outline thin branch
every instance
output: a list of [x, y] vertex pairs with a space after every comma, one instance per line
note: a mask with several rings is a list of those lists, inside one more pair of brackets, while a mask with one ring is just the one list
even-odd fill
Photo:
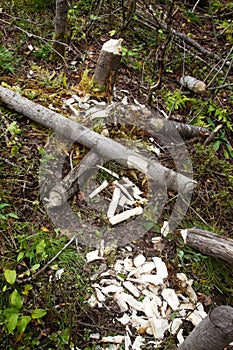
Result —
[[51, 50], [55, 52], [56, 54], [60, 56], [63, 61], [66, 67], [67, 65], [66, 61], [62, 55], [51, 46], [48, 42], [54, 43], [55, 42], [65, 45], [67, 47], [69, 46], [65, 44], [56, 40], [50, 39], [46, 39], [42, 37], [32, 33], [30, 33], [27, 31], [23, 29], [18, 26], [11, 23], [2, 19], [0, 19], [0, 21], [6, 24], [7, 24], [12, 27], [12, 26], [16, 28], [18, 30], [26, 34], [29, 38], [33, 37], [41, 40], [49, 46]]
[[76, 237], [76, 235], [74, 235], [65, 245], [52, 259], [48, 261], [49, 262], [45, 265], [32, 276], [28, 278], [21, 280], [17, 279], [17, 282], [22, 284], [23, 283], [30, 281], [34, 278], [40, 274], [44, 271], [45, 271], [48, 266], [51, 265], [52, 262], [57, 259], [58, 256], [73, 242]]

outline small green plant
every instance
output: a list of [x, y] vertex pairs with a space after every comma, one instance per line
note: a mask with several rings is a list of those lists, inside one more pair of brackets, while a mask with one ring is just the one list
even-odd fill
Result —
[[21, 146], [21, 144], [18, 139], [18, 137], [17, 135], [21, 134], [21, 130], [18, 125], [17, 122], [13, 121], [8, 127], [6, 131], [10, 133], [11, 136], [8, 145], [11, 149], [11, 153], [12, 155], [16, 155], [18, 152]]
[[233, 156], [233, 150], [227, 139], [226, 134], [226, 130], [229, 129], [232, 133], [233, 129], [233, 124], [229, 116], [230, 114], [228, 108], [223, 108], [216, 103], [211, 100], [207, 101], [204, 101], [200, 98], [194, 97], [190, 97], [182, 94], [180, 90], [175, 90], [173, 93], [169, 92], [164, 95], [167, 110], [171, 112], [172, 111], [176, 111], [188, 113], [192, 119], [194, 125], [209, 128], [211, 131], [215, 129], [217, 125], [222, 124], [222, 129], [217, 135], [213, 144], [213, 148], [216, 153], [221, 147], [223, 149], [224, 157], [227, 159]]
[[226, 39], [229, 42], [227, 43], [233, 44], [233, 24], [232, 20], [224, 20], [219, 24], [217, 28], [221, 30], [220, 35], [225, 35]]
[[16, 287], [15, 284], [17, 276], [16, 270], [6, 269], [4, 272], [4, 277], [7, 284], [3, 288], [3, 292], [13, 287], [14, 289], [9, 296], [9, 303], [7, 308], [0, 310], [1, 322], [6, 328], [8, 333], [11, 334], [17, 333], [21, 337], [30, 321], [34, 319], [40, 319], [47, 314], [44, 309], [35, 309], [27, 311], [23, 310], [24, 300], [23, 295], [27, 294], [29, 290], [33, 288], [31, 285], [26, 285], [24, 290], [21, 294]]
[[13, 74], [14, 74], [14, 65], [15, 59], [12, 52], [7, 49], [6, 47], [2, 46], [0, 46], [0, 73], [9, 72]]
[[39, 48], [38, 48], [33, 52], [35, 57], [43, 59], [48, 59], [51, 53], [51, 46], [47, 45], [44, 45]]
[[180, 93], [182, 92], [178, 89], [173, 92], [169, 92], [164, 95], [167, 110], [170, 111], [174, 110], [176, 111], [181, 110], [187, 107], [188, 105], [193, 104], [197, 101], [197, 100], [191, 97], [187, 97], [186, 95]]
[[[9, 218], [13, 218], [18, 219], [18, 217], [15, 213], [10, 211], [11, 212], [6, 212], [6, 208], [11, 206], [9, 205], [11, 204], [5, 203], [0, 203], [0, 219], [2, 222], [3, 224], [3, 222], [8, 220]], [[2, 226], [1, 224], [0, 228]]]

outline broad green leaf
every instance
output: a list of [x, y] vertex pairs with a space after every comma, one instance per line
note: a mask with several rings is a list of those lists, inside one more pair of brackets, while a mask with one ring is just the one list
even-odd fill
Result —
[[0, 205], [0, 209], [3, 209], [4, 207], [11, 206], [7, 203], [1, 203]]
[[29, 316], [22, 316], [21, 319], [18, 324], [17, 328], [20, 335], [22, 335], [24, 332], [28, 324], [31, 320], [31, 317]]
[[36, 249], [36, 253], [39, 254], [43, 253], [45, 249], [46, 245], [44, 239], [43, 239], [37, 244]]
[[24, 295], [28, 295], [29, 293], [28, 292], [33, 289], [33, 286], [30, 284], [26, 284], [24, 287], [24, 289], [22, 293]]
[[8, 308], [3, 310], [3, 312], [4, 316], [8, 319], [12, 314], [18, 314], [18, 309], [17, 309], [13, 307], [12, 308]]
[[116, 30], [113, 30], [109, 31], [110, 36], [114, 36], [116, 34]]
[[18, 262], [23, 259], [23, 258], [25, 254], [24, 252], [20, 251], [17, 257], [17, 262]]
[[213, 148], [216, 153], [219, 148], [221, 144], [221, 142], [222, 141], [218, 140], [214, 142], [213, 147]]
[[16, 271], [14, 270], [6, 269], [4, 272], [4, 276], [6, 280], [9, 284], [14, 284], [14, 283], [16, 279]]
[[7, 327], [8, 333], [13, 333], [13, 332], [17, 325], [19, 314], [17, 309], [13, 308], [8, 308], [10, 309], [5, 309], [3, 313], [4, 315], [7, 319]]
[[16, 289], [11, 293], [11, 294], [9, 298], [10, 304], [10, 306], [12, 306], [19, 310], [19, 308], [20, 310], [23, 304], [23, 302], [22, 298]]
[[6, 215], [9, 217], [13, 217], [11, 218], [19, 219], [19, 217], [14, 213], [11, 212]]
[[32, 266], [31, 269], [32, 271], [36, 271], [40, 266], [40, 264], [36, 264]]
[[41, 318], [46, 315], [47, 312], [43, 309], [36, 309], [34, 310], [33, 310], [31, 315], [33, 319], [36, 319]]
[[14, 313], [16, 314], [12, 314], [9, 318], [8, 320], [7, 329], [9, 334], [13, 333], [13, 332], [17, 325], [18, 319], [19, 314], [18, 313]]

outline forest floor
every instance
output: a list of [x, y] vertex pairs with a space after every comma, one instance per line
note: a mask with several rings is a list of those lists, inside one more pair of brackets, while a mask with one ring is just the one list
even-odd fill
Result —
[[[154, 92], [150, 108], [165, 112], [173, 120], [205, 127], [212, 131], [218, 126], [222, 125], [212, 142], [208, 145], [204, 144], [206, 136], [202, 135], [184, 141], [192, 163], [193, 177], [197, 182], [187, 212], [175, 231], [165, 236], [160, 234], [163, 224], [170, 216], [176, 201], [176, 193], [170, 190], [158, 220], [154, 220], [152, 213], [148, 220], [151, 225], [140, 238], [129, 240], [127, 245], [122, 247], [105, 247], [104, 256], [93, 262], [87, 262], [86, 254], [97, 247], [78, 243], [79, 239], [66, 246], [71, 233], [54, 225], [40, 196], [39, 174], [41, 169], [41, 160], [45, 162], [48, 155], [46, 148], [51, 140], [51, 131], [2, 105], [0, 109], [1, 124], [0, 177], [0, 234], [1, 269], [0, 286], [2, 292], [0, 303], [0, 349], [127, 349], [126, 345], [105, 343], [100, 340], [105, 336], [128, 335], [133, 343], [138, 335], [143, 338], [144, 344], [140, 349], [177, 349], [176, 333], [165, 332], [163, 340], [155, 342], [153, 335], [147, 334], [145, 329], [122, 325], [118, 319], [123, 315], [113, 297], [90, 308], [90, 298], [96, 290], [93, 284], [101, 282], [101, 267], [106, 271], [113, 270], [115, 262], [130, 260], [141, 254], [149, 261], [154, 257], [160, 257], [166, 265], [168, 273], [167, 287], [177, 289], [177, 273], [182, 272], [192, 281], [197, 298], [207, 313], [216, 306], [223, 305], [233, 306], [233, 272], [228, 263], [208, 256], [188, 247], [177, 236], [178, 229], [197, 227], [233, 239], [232, 221], [233, 207], [232, 196], [233, 174], [233, 122], [232, 25], [230, 20], [233, 10], [225, 0], [219, 7], [201, 8], [202, 1], [193, 12], [190, 4], [177, 3], [172, 21], [173, 28], [196, 41], [205, 49], [216, 53], [219, 57], [219, 62], [189, 45], [175, 35], [171, 35], [169, 43], [167, 33], [161, 29], [152, 29], [151, 18], [169, 22], [164, 15], [168, 9], [162, 0], [155, 8], [157, 17], [138, 0], [136, 10], [127, 24], [128, 12], [117, 7], [113, 10], [113, 1], [96, 10], [86, 1], [71, 5], [69, 13], [69, 42], [67, 46], [65, 62], [54, 63], [50, 59], [52, 34], [54, 29], [54, 7], [47, 8], [43, 1], [28, 9], [19, 0], [18, 5], [7, 2], [1, 7], [0, 16], [1, 39], [0, 54], [0, 81], [2, 86], [12, 90], [31, 100], [66, 116], [71, 117], [63, 103], [73, 95], [79, 93], [78, 84], [82, 79], [85, 69], [92, 75], [103, 43], [111, 38], [123, 38], [122, 60], [112, 100], [144, 105], [151, 85], [157, 82], [159, 66], [158, 61], [162, 54], [163, 45], [167, 45], [161, 86]], [[94, 230], [106, 225], [106, 218], [96, 213], [84, 201], [80, 192], [69, 200], [69, 205], [83, 223], [91, 223]], [[106, 125], [112, 139], [134, 140], [141, 149], [149, 147], [148, 131], [130, 129], [127, 125]], [[89, 151], [81, 145], [75, 144], [68, 148], [62, 145], [57, 152], [66, 156], [62, 177], [70, 171], [70, 164], [77, 165]], [[179, 78], [182, 74], [194, 76], [207, 84], [207, 92], [200, 96], [180, 86]], [[123, 168], [115, 164], [109, 165], [122, 176], [126, 176], [146, 193], [147, 183], [140, 172]], [[166, 167], [174, 167], [173, 158], [158, 140], [161, 151], [159, 162]], [[185, 322], [183, 336], [187, 336], [193, 328], [192, 322]], [[99, 132], [103, 131], [103, 125], [94, 125], [93, 129]], [[129, 225], [122, 223], [122, 228], [126, 225], [129, 235], [134, 237]], [[55, 170], [51, 175], [58, 181], [60, 175]], [[154, 237], [159, 238], [159, 245], [153, 242]], [[177, 317], [174, 311], [170, 317]]]

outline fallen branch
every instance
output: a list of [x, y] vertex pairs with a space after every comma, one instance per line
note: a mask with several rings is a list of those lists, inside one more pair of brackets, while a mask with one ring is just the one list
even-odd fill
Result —
[[183, 175], [165, 167], [154, 160], [151, 160], [130, 149], [87, 128], [61, 115], [31, 101], [10, 90], [0, 86], [0, 101], [5, 104], [8, 108], [12, 109], [26, 116], [34, 121], [52, 129], [59, 134], [63, 136], [81, 144], [90, 149], [94, 149], [99, 154], [106, 160], [115, 160], [120, 164], [129, 168], [141, 171], [150, 178], [156, 180], [158, 184], [164, 185], [178, 192], [188, 193], [193, 190], [195, 183], [193, 180]]
[[[139, 128], [143, 128], [145, 132], [151, 136], [162, 135], [166, 136], [168, 141], [176, 129], [180, 136], [188, 139], [190, 138], [208, 135], [210, 134], [210, 131], [206, 128], [174, 121], [172, 120], [168, 120], [168, 116], [162, 111], [161, 112], [150, 109], [139, 105], [129, 104], [125, 105], [121, 103], [111, 103], [110, 105], [100, 106], [95, 106], [85, 111], [85, 117], [89, 119], [102, 118], [106, 118], [107, 122], [110, 122], [114, 124], [118, 123], [121, 124], [125, 124], [133, 126], [137, 126]], [[70, 105], [69, 108], [70, 111]]]
[[204, 254], [223, 260], [233, 265], [233, 240], [208, 231], [195, 228], [187, 229], [180, 231], [185, 244], [199, 251]]
[[198, 324], [185, 340], [178, 348], [178, 350], [223, 350], [227, 345], [233, 341], [233, 308], [229, 306], [218, 306], [209, 313], [210, 314]]

